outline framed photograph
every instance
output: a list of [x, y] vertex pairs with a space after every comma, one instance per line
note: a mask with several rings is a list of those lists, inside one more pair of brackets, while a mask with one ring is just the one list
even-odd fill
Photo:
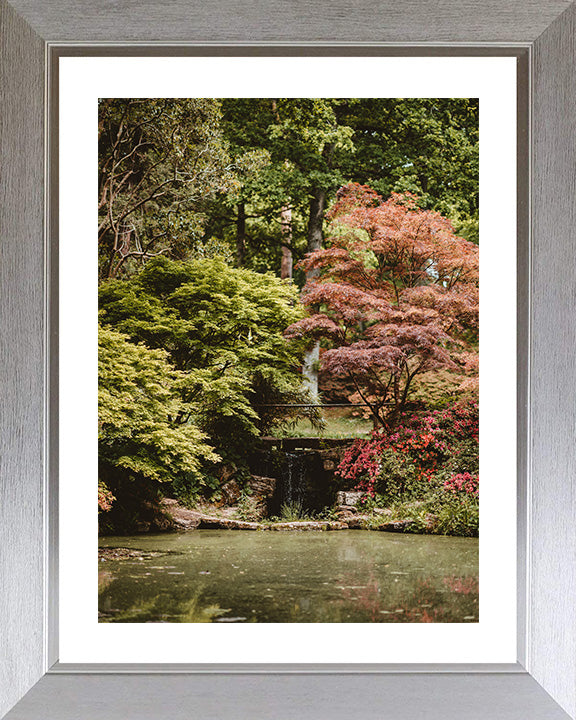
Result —
[[[250, 54], [233, 57], [59, 57], [59, 246], [60, 610], [58, 654], [60, 663], [113, 662], [225, 663], [514, 662], [516, 658], [516, 179], [517, 57], [263, 57]], [[137, 407], [157, 392], [143, 376], [147, 355], [140, 341], [150, 350], [170, 348], [167, 360], [179, 374], [173, 386], [185, 421], [169, 425], [155, 406], [140, 417], [128, 400], [134, 387], [125, 383], [128, 357], [136, 357]], [[94, 246], [77, 247], [78, 235], [88, 236], [96, 136], [90, 119], [99, 112], [99, 287], [85, 283], [96, 271]], [[167, 462], [149, 441], [151, 411], [164, 442], [184, 437], [185, 458], [193, 455], [198, 472], [176, 459]], [[318, 390], [304, 389], [302, 371], [310, 339], [320, 340]], [[511, 199], [506, 206], [480, 216], [481, 237], [501, 237], [478, 256], [478, 158], [481, 166], [479, 205], [497, 208], [501, 196]], [[98, 584], [86, 557], [95, 554], [94, 478], [100, 483]], [[482, 340], [481, 436], [478, 450], [478, 381], [476, 371], [479, 314]], [[373, 623], [374, 648], [355, 647], [356, 623]], [[478, 460], [489, 480], [482, 489], [482, 535], [478, 542]], [[401, 187], [434, 186], [434, 164], [442, 168], [436, 189], [419, 199]], [[465, 220], [453, 213], [453, 226], [436, 208], [450, 196]], [[511, 278], [497, 295], [482, 294], [478, 313], [478, 273], [487, 288]], [[310, 251], [314, 213], [321, 216], [322, 246]], [[234, 623], [234, 641], [214, 643], [220, 623]], [[120, 172], [138, 154], [126, 174], [142, 178], [124, 194]], [[301, 306], [320, 293], [324, 310], [302, 314]], [[98, 470], [91, 427], [100, 412]], [[153, 146], [163, 165], [139, 157], [140, 149]], [[267, 623], [275, 624], [276, 647], [266, 644]], [[98, 294], [100, 330], [83, 318], [94, 317]], [[119, 240], [128, 218], [133, 239]], [[186, 194], [165, 204], [168, 189]], [[427, 168], [411, 174], [409, 157]], [[93, 480], [78, 483], [78, 466]], [[178, 147], [169, 144], [177, 127]]]
[[[2, 357], [1, 614], [0, 716], [30, 718], [102, 718], [188, 717], [249, 718], [389, 717], [576, 718], [576, 629], [571, 602], [576, 588], [573, 469], [573, 263], [570, 241], [574, 231], [574, 5], [564, 1], [540, 9], [522, 0], [487, 10], [454, 0], [431, 28], [426, 2], [406, 7], [356, 7], [354, 35], [343, 8], [326, 7], [327, 22], [275, 8], [243, 7], [243, 14], [186, 5], [108, 8], [59, 0], [46, 8], [1, 0], [0, 230], [2, 241], [0, 318], [5, 350]], [[125, 513], [112, 514], [102, 548], [99, 608], [95, 573], [96, 495], [97, 277], [100, 262], [100, 314], [108, 374], [129, 357], [134, 314], [110, 320], [128, 283], [141, 283], [131, 296], [161, 307], [160, 299], [145, 299], [159, 271], [164, 283], [182, 254], [197, 284], [231, 272], [243, 274], [256, 310], [289, 287], [257, 272], [294, 263], [294, 283], [314, 295], [306, 321], [285, 311], [294, 337], [341, 326], [338, 270], [330, 269], [331, 257], [347, 255], [346, 308], [356, 302], [349, 269], [361, 259], [366, 273], [381, 262], [380, 250], [367, 244], [374, 226], [409, 215], [430, 226], [436, 247], [458, 249], [459, 279], [476, 277], [478, 217], [481, 237], [481, 303], [480, 464], [484, 467], [478, 566], [476, 538], [456, 538], [458, 547], [403, 545], [402, 534], [366, 533], [368, 563], [359, 570], [357, 550], [336, 546], [347, 533], [322, 533], [334, 547], [319, 551], [315, 533], [302, 533], [309, 557], [324, 558], [306, 571], [332, 592], [324, 606], [321, 594], [292, 595], [293, 586], [242, 567], [254, 544], [241, 554], [227, 545], [226, 593], [218, 596], [218, 559], [200, 545], [186, 552], [202, 559], [184, 567], [169, 543], [159, 549], [125, 537]], [[174, 412], [189, 412], [200, 429], [171, 440], [188, 443], [187, 471], [165, 496], [164, 515], [181, 522], [257, 525], [263, 532], [235, 536], [266, 539], [269, 567], [292, 562], [280, 526], [405, 528], [418, 520], [419, 497], [397, 518], [397, 501], [373, 510], [374, 498], [393, 491], [352, 472], [353, 458], [320, 454], [329, 443], [323, 433], [316, 448], [267, 431], [273, 457], [285, 452], [277, 473], [247, 464], [252, 482], [223, 474], [198, 513], [194, 451], [213, 462], [237, 429], [213, 444], [218, 404], [234, 396], [233, 380], [210, 411], [187, 399]], [[178, 138], [195, 112], [194, 139], [174, 152], [196, 152], [200, 126], [209, 138], [195, 163], [206, 163], [192, 182], [179, 168], [175, 187], [202, 195], [205, 205], [185, 205], [190, 194], [157, 203], [143, 226], [128, 205], [138, 191], [116, 200], [123, 212], [113, 217], [110, 185], [95, 183], [106, 174], [106, 141], [97, 149], [97, 130], [118, 142], [132, 112], [138, 129], [160, 115], [171, 144], [170, 118], [176, 118]], [[379, 129], [370, 127], [364, 147], [350, 140], [370, 115], [427, 118], [427, 102], [443, 109], [434, 118], [451, 151], [437, 150], [443, 168], [480, 133], [480, 216], [473, 192], [439, 176], [444, 204], [429, 190], [427, 204], [411, 205], [421, 192], [405, 142], [399, 180], [389, 188], [375, 170], [358, 169], [371, 159]], [[303, 241], [312, 224], [297, 194], [305, 182], [293, 172], [294, 156], [277, 149], [291, 130], [290, 154], [304, 148], [316, 181], [322, 170], [305, 145], [330, 115], [339, 121], [317, 148], [338, 145], [341, 186], [320, 210], [351, 230], [333, 229], [327, 252]], [[470, 323], [473, 286], [460, 288], [437, 258], [414, 279], [402, 279], [402, 299], [383, 308], [390, 285], [374, 291], [368, 325], [373, 328], [393, 311], [395, 353], [415, 316], [429, 334], [434, 330], [420, 298], [438, 285], [443, 298], [455, 287]], [[126, 487], [115, 483], [118, 468], [161, 474], [164, 459], [151, 455], [128, 458], [114, 451], [119, 412], [114, 395], [108, 395], [106, 476], [99, 490], [101, 520]], [[356, 377], [345, 398], [399, 435], [396, 414], [415, 409], [433, 438], [439, 423], [417, 406], [397, 405], [402, 388], [376, 407], [373, 390]], [[471, 515], [478, 480], [455, 461], [445, 468], [417, 467], [467, 508], [458, 535], [478, 534]], [[390, 374], [392, 352], [374, 330], [342, 349], [329, 332], [322, 344], [319, 368], [344, 365], [355, 351], [374, 350]], [[306, 495], [302, 451], [328, 473], [350, 474], [339, 499]], [[147, 357], [167, 408], [166, 380], [190, 388], [189, 367], [150, 348]], [[310, 403], [282, 377], [283, 392], [247, 411], [260, 421]], [[460, 358], [464, 387], [473, 384], [477, 334], [464, 324], [457, 335], [444, 337], [471, 360]], [[228, 264], [218, 259], [226, 247], [165, 248], [166, 222], [175, 240], [187, 233], [234, 248], [236, 255]], [[431, 553], [447, 558], [444, 568], [407, 591], [404, 564], [424, 564]], [[246, 141], [244, 129], [265, 107], [271, 118], [261, 139]], [[238, 370], [256, 351], [225, 348], [217, 361]], [[254, 506], [253, 479], [274, 482], [266, 512]], [[266, 218], [279, 211], [277, 247], [264, 256], [255, 234], [275, 243]], [[342, 421], [332, 377], [322, 422]], [[234, 160], [224, 158], [216, 115], [227, 123], [227, 151], [236, 142]], [[376, 163], [393, 163], [394, 133], [387, 128], [385, 158], [379, 144]], [[206, 209], [213, 183], [220, 183], [228, 205]], [[94, 238], [96, 192], [102, 200], [100, 258]], [[149, 512], [132, 515], [134, 532], [157, 527]], [[348, 577], [329, 563], [353, 552], [355, 566]], [[348, 510], [353, 478], [369, 508]], [[190, 598], [188, 574], [201, 577], [205, 596]], [[438, 523], [442, 507], [425, 505], [421, 522]], [[378, 572], [397, 585], [396, 593], [384, 598]], [[243, 201], [242, 171], [251, 173], [251, 200]], [[180, 281], [177, 290], [190, 308], [197, 301]], [[268, 337], [259, 336], [259, 368], [265, 362]], [[456, 362], [437, 351], [434, 369]], [[238, 242], [240, 207], [249, 232]], [[210, 363], [194, 366], [196, 388]], [[375, 544], [395, 536], [393, 552]], [[274, 192], [291, 201], [265, 205]], [[423, 590], [447, 600], [435, 607]], [[173, 207], [186, 227], [174, 230]], [[100, 388], [121, 382], [107, 375]], [[216, 542], [225, 531], [206, 530]], [[178, 304], [162, 318], [176, 318]], [[109, 535], [120, 527], [124, 541]], [[233, 214], [234, 234], [225, 229]]]

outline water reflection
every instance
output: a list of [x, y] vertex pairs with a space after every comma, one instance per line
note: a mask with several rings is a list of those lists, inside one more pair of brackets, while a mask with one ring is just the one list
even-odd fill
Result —
[[424, 622], [478, 622], [478, 543], [477, 539], [402, 535], [357, 531], [293, 533], [268, 532], [246, 533], [234, 531], [205, 530], [179, 534], [100, 539], [103, 546], [167, 552], [166, 556], [108, 560], [99, 564], [99, 618], [101, 622], [347, 622], [409, 623]]

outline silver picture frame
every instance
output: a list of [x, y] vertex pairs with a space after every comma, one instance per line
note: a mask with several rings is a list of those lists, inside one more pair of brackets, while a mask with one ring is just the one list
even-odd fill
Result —
[[[137, 720], [199, 718], [225, 720], [311, 720], [348, 718], [410, 720], [558, 720], [576, 717], [576, 466], [575, 339], [576, 265], [574, 247], [576, 223], [576, 4], [565, 0], [492, 0], [479, 4], [471, 0], [409, 0], [405, 3], [331, 0], [311, 4], [248, 0], [241, 4], [181, 0], [140, 2], [89, 0], [0, 0], [0, 601], [0, 716], [12, 720]], [[513, 55], [519, 59], [519, 193], [518, 397], [519, 635], [518, 662], [510, 665], [370, 665], [68, 666], [58, 663], [57, 592], [57, 320], [57, 62], [63, 54], [238, 54], [394, 54]]]

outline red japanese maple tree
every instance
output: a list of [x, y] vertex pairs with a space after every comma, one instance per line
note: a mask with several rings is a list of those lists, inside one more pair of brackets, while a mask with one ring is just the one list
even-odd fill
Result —
[[442, 368], [457, 370], [462, 366], [470, 367], [478, 338], [478, 279], [479, 259], [478, 246], [455, 235], [449, 221], [435, 212], [418, 208], [416, 196], [408, 194], [394, 194], [386, 201], [365, 185], [350, 184], [340, 190], [336, 202], [328, 214], [331, 224], [326, 248], [310, 253], [300, 265], [311, 278], [303, 289], [302, 300], [311, 314], [287, 328], [288, 336], [321, 339], [326, 349], [321, 358], [322, 370], [350, 381], [369, 408], [375, 425], [393, 425], [408, 401], [411, 383], [416, 375]]

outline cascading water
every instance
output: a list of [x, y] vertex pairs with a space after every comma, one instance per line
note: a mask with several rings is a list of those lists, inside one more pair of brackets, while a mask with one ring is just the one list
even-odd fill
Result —
[[266, 510], [268, 517], [283, 516], [313, 515], [334, 504], [339, 483], [334, 474], [335, 467], [339, 460], [337, 448], [346, 443], [350, 444], [352, 440], [320, 440], [316, 438], [290, 438], [286, 439], [266, 438], [250, 458], [250, 470], [253, 475], [274, 479], [274, 493], [268, 498]]
[[281, 504], [290, 508], [304, 510], [304, 505], [306, 490], [306, 467], [305, 456], [300, 453], [285, 452], [285, 462], [282, 469], [280, 496]]

